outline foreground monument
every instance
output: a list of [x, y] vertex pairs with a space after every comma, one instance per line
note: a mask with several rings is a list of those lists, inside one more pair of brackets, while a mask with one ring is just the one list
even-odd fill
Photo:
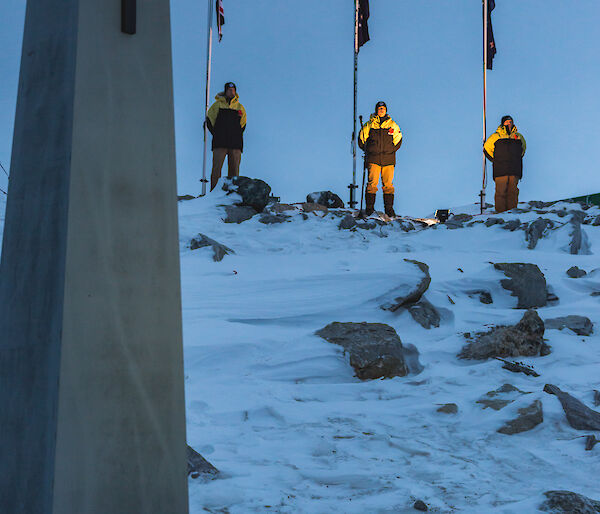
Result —
[[0, 504], [2, 512], [36, 514], [188, 513], [187, 494], [184, 398], [169, 1], [138, 2], [127, 0], [28, 0], [16, 115], [8, 202], [0, 268]]

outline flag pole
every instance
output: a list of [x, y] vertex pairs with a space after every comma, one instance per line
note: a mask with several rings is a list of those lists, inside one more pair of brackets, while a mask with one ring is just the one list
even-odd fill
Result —
[[[484, 145], [487, 138], [487, 129], [486, 124], [487, 112], [487, 77], [488, 39], [488, 0], [483, 0], [483, 143]], [[483, 214], [486, 204], [485, 200], [486, 194], [487, 177], [486, 168], [486, 157], [483, 152], [483, 171], [482, 188], [480, 192], [480, 213]]]
[[208, 0], [208, 17], [207, 40], [207, 54], [206, 77], [206, 86], [205, 105], [204, 112], [205, 116], [204, 131], [204, 143], [203, 164], [202, 177], [201, 181], [202, 185], [202, 196], [206, 195], [206, 185], [208, 181], [206, 178], [207, 150], [207, 134], [208, 130], [206, 121], [206, 117], [208, 112], [210, 96], [211, 61], [212, 57], [212, 15], [213, 11], [212, 6], [212, 0]]
[[356, 166], [357, 144], [356, 124], [357, 118], [357, 80], [358, 58], [358, 26], [359, 4], [359, 0], [355, 0], [355, 14], [354, 37], [354, 107], [353, 120], [352, 143], [353, 167], [353, 175], [352, 182], [348, 187], [350, 190], [350, 200], [349, 204], [350, 208], [354, 208], [357, 203], [355, 199], [355, 193], [357, 188], [356, 179]]

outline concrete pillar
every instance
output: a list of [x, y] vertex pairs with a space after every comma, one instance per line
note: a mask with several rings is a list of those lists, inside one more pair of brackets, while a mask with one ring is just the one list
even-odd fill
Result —
[[188, 513], [182, 343], [169, 0], [138, 1], [136, 13], [134, 0], [28, 0], [16, 115], [8, 202], [0, 268], [0, 504], [2, 512], [36, 514]]

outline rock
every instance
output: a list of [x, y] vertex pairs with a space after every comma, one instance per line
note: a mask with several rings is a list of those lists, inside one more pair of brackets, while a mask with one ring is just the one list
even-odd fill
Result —
[[593, 324], [589, 318], [583, 316], [573, 315], [548, 319], [544, 321], [546, 329], [553, 329], [562, 330], [567, 327], [578, 335], [583, 336], [590, 336], [593, 332]]
[[464, 228], [464, 226], [463, 222], [450, 218], [442, 224], [448, 228], [446, 229], [451, 229], [449, 230]]
[[507, 435], [512, 435], [531, 430], [536, 426], [543, 422], [543, 413], [542, 402], [536, 399], [533, 403], [526, 407], [518, 410], [518, 417], [507, 422], [504, 426], [497, 430], [497, 432]]
[[600, 226], [600, 215], [599, 215], [595, 217], [591, 223], [592, 226]]
[[229, 193], [236, 193], [241, 196], [242, 200], [240, 205], [252, 207], [256, 212], [262, 212], [265, 207], [269, 202], [271, 187], [265, 182], [259, 179], [254, 179], [243, 176], [228, 178], [223, 181], [223, 190]]
[[600, 406], [600, 391], [596, 390], [594, 390], [594, 406]]
[[515, 220], [511, 220], [504, 224], [501, 228], [506, 230], [513, 231], [517, 229], [521, 226], [521, 223], [519, 219], [513, 219]]
[[206, 460], [201, 455], [188, 445], [187, 448], [187, 465], [188, 475], [195, 479], [202, 475], [207, 478], [216, 478], [220, 474], [219, 470]]
[[600, 501], [596, 501], [582, 495], [573, 492], [562, 490], [554, 490], [543, 493], [548, 499], [538, 507], [540, 511], [549, 512], [556, 514], [596, 514], [600, 512]]
[[357, 224], [356, 219], [351, 214], [347, 214], [340, 222], [338, 226], [340, 230], [341, 229], [346, 229], [344, 230], [350, 229], [356, 226]]
[[437, 310], [430, 302], [423, 298], [418, 302], [408, 307], [409, 312], [415, 321], [420, 324], [423, 328], [428, 329], [433, 327], [437, 328], [440, 326], [441, 316]]
[[513, 402], [521, 395], [526, 394], [531, 394], [520, 390], [511, 384], [505, 384], [498, 389], [488, 392], [478, 400], [475, 402], [484, 406], [482, 408], [490, 408], [494, 410], [499, 411], [507, 405]]
[[511, 291], [511, 295], [518, 298], [517, 309], [528, 309], [546, 306], [547, 300], [547, 286], [545, 277], [537, 265], [526, 263], [495, 263], [494, 268], [501, 271], [510, 279], [504, 279], [500, 281], [503, 288]]
[[531, 208], [538, 209], [545, 209], [555, 204], [556, 202], [533, 201], [532, 201], [527, 202]]
[[581, 218], [577, 215], [573, 215], [570, 221], [572, 229], [570, 234], [571, 240], [569, 244], [569, 252], [574, 255], [579, 254], [589, 254], [590, 252], [588, 240], [587, 236], [582, 228]]
[[365, 230], [372, 230], [376, 228], [377, 226], [377, 224], [373, 221], [371, 222], [366, 222], [356, 223], [356, 227]]
[[325, 214], [329, 211], [328, 210], [327, 207], [317, 203], [302, 203], [301, 206], [303, 211], [308, 213], [309, 212], [321, 212]]
[[567, 270], [566, 274], [571, 278], [580, 278], [587, 275], [586, 271], [576, 266], [573, 266]]
[[458, 222], [464, 223], [472, 220], [473, 216], [471, 215], [462, 213], [462, 214], [453, 215], [450, 219], [455, 221]]
[[446, 403], [448, 404], [444, 404], [437, 409], [437, 412], [448, 414], [454, 414], [458, 413], [458, 406], [454, 403]]
[[394, 312], [401, 308], [417, 303], [428, 289], [431, 282], [431, 279], [428, 265], [418, 261], [408, 259], [404, 259], [404, 261], [414, 264], [418, 267], [422, 274], [422, 277], [416, 285], [416, 286], [407, 289], [406, 285], [402, 285], [403, 294], [395, 298], [392, 302], [381, 305], [381, 309]]
[[504, 219], [500, 218], [488, 218], [485, 222], [485, 226], [488, 227], [490, 227], [499, 224], [501, 225], [505, 223]]
[[585, 450], [587, 451], [591, 451], [600, 440], [596, 439], [596, 437], [592, 434], [593, 435], [588, 435], [586, 438], [586, 443]]
[[177, 198], [178, 201], [187, 201], [191, 200], [196, 199], [196, 197], [192, 195], [187, 195], [178, 195]]
[[539, 355], [543, 342], [544, 324], [535, 310], [528, 310], [517, 324], [513, 326], [503, 326], [495, 327], [485, 333], [478, 333], [474, 335], [475, 339], [467, 343], [457, 357], [463, 359], [483, 360], [498, 357], [534, 356]]
[[551, 384], [544, 385], [544, 392], [556, 395], [560, 401], [570, 426], [578, 430], [583, 430], [600, 431], [600, 413], [592, 410], [577, 399], [569, 394], [564, 392], [559, 388]]
[[217, 262], [221, 261], [225, 255], [232, 254], [236, 254], [233, 250], [226, 246], [210, 238], [203, 234], [199, 233], [196, 237], [191, 240], [190, 245], [191, 250], [195, 250], [204, 247], [211, 246], [213, 250], [213, 260]]
[[546, 297], [548, 305], [549, 304], [554, 304], [559, 302], [559, 298], [552, 291], [548, 290], [547, 293]]
[[322, 191], [318, 192], [314, 192], [307, 195], [306, 199], [307, 203], [316, 203], [324, 206], [328, 208], [344, 208], [344, 203], [338, 195], [330, 191]]
[[543, 342], [540, 349], [540, 356], [545, 356], [550, 355], [552, 351], [551, 346], [544, 342]]
[[265, 224], [276, 224], [283, 223], [290, 219], [290, 216], [279, 214], [271, 214], [263, 213], [259, 219], [259, 222]]
[[297, 210], [297, 207], [294, 205], [283, 203], [273, 203], [268, 209], [277, 214], [281, 214], [287, 211]]
[[492, 304], [493, 300], [490, 292], [485, 290], [471, 290], [466, 292], [466, 294], [470, 297], [472, 297], [478, 295], [479, 299], [480, 302], [484, 304]]
[[398, 220], [398, 223], [400, 227], [404, 232], [408, 232], [416, 230], [414, 224], [409, 221]]
[[247, 206], [230, 205], [226, 205], [225, 209], [227, 217], [223, 221], [226, 223], [234, 223], [238, 224], [251, 218], [258, 213], [254, 208]]
[[428, 508], [426, 504], [421, 500], [417, 500], [414, 504], [413, 507], [415, 510], [422, 511], [428, 511]]
[[551, 220], [543, 218], [539, 218], [528, 225], [525, 231], [525, 238], [528, 243], [528, 249], [534, 249], [538, 242], [543, 236], [546, 230], [553, 227], [553, 223]]
[[333, 322], [316, 332], [316, 334], [331, 343], [342, 346], [350, 357], [350, 364], [354, 369], [358, 378], [363, 380], [381, 378], [388, 378], [396, 376], [404, 376], [413, 371], [411, 367], [416, 349], [411, 347], [412, 359], [405, 359], [405, 351], [399, 336], [391, 326], [379, 323], [347, 323]]

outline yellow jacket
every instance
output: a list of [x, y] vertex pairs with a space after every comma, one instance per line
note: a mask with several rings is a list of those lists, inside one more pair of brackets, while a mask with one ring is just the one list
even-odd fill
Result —
[[500, 125], [496, 131], [488, 138], [484, 145], [484, 151], [486, 155], [489, 159], [493, 161], [495, 151], [495, 147], [496, 143], [499, 139], [520, 139], [522, 147], [522, 156], [524, 156], [526, 149], [526, 143], [525, 139], [522, 134], [519, 133], [514, 125], [509, 135], [504, 125]]
[[372, 114], [369, 121], [361, 129], [358, 140], [359, 147], [365, 150], [366, 162], [376, 164], [382, 166], [395, 165], [395, 153], [400, 147], [402, 143], [402, 133], [398, 125], [387, 114], [381, 118], [376, 114]]
[[239, 101], [239, 96], [237, 93], [229, 104], [222, 91], [215, 96], [216, 101], [212, 104], [207, 113], [207, 117], [213, 127], [215, 126], [218, 114], [220, 109], [230, 109], [236, 111], [241, 112], [240, 119], [240, 125], [243, 129], [246, 125], [246, 112], [244, 106]]
[[208, 111], [206, 122], [209, 130], [213, 136], [212, 143], [212, 149], [218, 148], [235, 149], [239, 149], [243, 150], [243, 135], [246, 125], [246, 112], [244, 107], [239, 101], [239, 96], [236, 94], [229, 103], [222, 92], [215, 96], [215, 101]]

